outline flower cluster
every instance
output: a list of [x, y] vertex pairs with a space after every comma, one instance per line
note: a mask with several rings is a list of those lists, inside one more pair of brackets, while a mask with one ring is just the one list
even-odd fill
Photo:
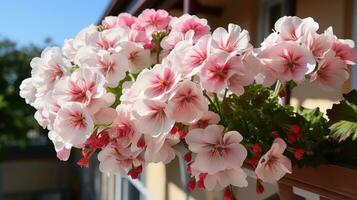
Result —
[[284, 81], [294, 81], [299, 84], [307, 78], [312, 82], [318, 83], [323, 90], [335, 90], [340, 89], [343, 83], [350, 77], [347, 68], [347, 64], [353, 64], [357, 54], [354, 48], [354, 41], [339, 39], [333, 34], [332, 27], [330, 27], [321, 34], [316, 33], [320, 25], [311, 18], [301, 19], [297, 17], [281, 17], [275, 24], [275, 31], [265, 39], [258, 55], [261, 59], [264, 69], [262, 74], [270, 78], [265, 78], [263, 83], [270, 85], [277, 80]]
[[[188, 185], [190, 189], [197, 188], [209, 190], [220, 190], [225, 188], [225, 198], [235, 199], [230, 186], [247, 187], [246, 173], [241, 168], [248, 154], [247, 149], [253, 144], [247, 144], [240, 133], [226, 125], [228, 120], [222, 108], [225, 97], [232, 96], [237, 97], [244, 94], [245, 85], [260, 84], [268, 87], [277, 82], [284, 84], [291, 82], [299, 84], [306, 79], [319, 84], [324, 89], [338, 89], [348, 78], [347, 64], [352, 64], [357, 55], [351, 40], [342, 40], [333, 35], [331, 27], [321, 34], [317, 34], [318, 25], [312, 18], [284, 17], [278, 20], [275, 25], [275, 32], [265, 39], [260, 48], [254, 48], [250, 43], [249, 32], [234, 24], [229, 24], [227, 29], [221, 27], [212, 31], [206, 20], [193, 15], [184, 14], [180, 17], [173, 17], [163, 10], [146, 9], [137, 17], [124, 13], [116, 17], [106, 17], [100, 26], [92, 25], [82, 30], [75, 38], [66, 40], [62, 48], [56, 47], [45, 48], [40, 58], [34, 58], [31, 63], [32, 70], [31, 77], [22, 81], [20, 95], [37, 110], [35, 117], [40, 125], [49, 130], [48, 137], [53, 143], [59, 159], [68, 160], [72, 148], [82, 149], [83, 158], [77, 162], [82, 166], [88, 166], [88, 160], [95, 151], [99, 151], [98, 158], [101, 172], [138, 177], [146, 165], [151, 162], [159, 162], [168, 163], [174, 159], [179, 149], [186, 149], [185, 156], [188, 171], [192, 177]], [[291, 161], [283, 154], [288, 144], [277, 134], [270, 150], [264, 153], [258, 144], [254, 147], [256, 174], [260, 181], [271, 182], [276, 181], [292, 170]], [[301, 159], [303, 150], [295, 153]]]

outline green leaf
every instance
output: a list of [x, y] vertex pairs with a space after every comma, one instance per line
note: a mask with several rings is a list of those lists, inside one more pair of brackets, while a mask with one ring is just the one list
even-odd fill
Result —
[[343, 95], [345, 99], [338, 104], [333, 105], [332, 109], [328, 110], [327, 114], [329, 118], [329, 122], [330, 128], [329, 126], [331, 136], [335, 138], [339, 138], [340, 141], [345, 139], [351, 136], [353, 140], [357, 139], [357, 91], [353, 89], [350, 93]]
[[342, 140], [343, 140], [352, 135], [352, 140], [355, 140], [357, 137], [357, 123], [349, 121], [342, 120], [335, 123], [330, 126], [331, 132], [331, 134], [335, 137], [341, 138], [339, 139]]
[[312, 125], [314, 125], [321, 122], [321, 120], [324, 120], [325, 123], [325, 121], [323, 117], [323, 113], [318, 109], [320, 108], [310, 109], [302, 107], [299, 108], [298, 113], [302, 116]]

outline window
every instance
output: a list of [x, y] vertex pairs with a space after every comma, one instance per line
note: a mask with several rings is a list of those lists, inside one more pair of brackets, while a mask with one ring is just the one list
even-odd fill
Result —
[[260, 17], [258, 31], [259, 29], [258, 41], [261, 42], [269, 35], [274, 27], [274, 24], [280, 17], [285, 16], [289, 16], [294, 15], [294, 9], [295, 1], [293, 0], [261, 0], [260, 7]]

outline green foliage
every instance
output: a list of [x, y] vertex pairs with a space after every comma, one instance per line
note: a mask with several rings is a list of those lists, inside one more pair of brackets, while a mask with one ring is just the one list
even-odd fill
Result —
[[[320, 164], [326, 162], [324, 154], [328, 151], [328, 140], [327, 136], [328, 132], [326, 121], [319, 109], [310, 109], [302, 108], [297, 112], [294, 111], [293, 107], [280, 105], [276, 96], [274, 96], [271, 90], [260, 85], [252, 85], [245, 88], [245, 93], [239, 97], [233, 94], [226, 97], [222, 104], [223, 112], [226, 120], [220, 122], [230, 130], [236, 130], [241, 133], [244, 139], [243, 143], [248, 147], [253, 144], [257, 143], [261, 145], [263, 153], [269, 150], [274, 139], [272, 132], [278, 131], [281, 138], [285, 140], [288, 145], [286, 155], [292, 160], [294, 164], [301, 165], [305, 164], [312, 165]], [[298, 125], [301, 129], [302, 135], [298, 138], [296, 142], [289, 143], [287, 138], [291, 133], [290, 125]], [[305, 157], [301, 160], [297, 160], [294, 156], [293, 151], [297, 148], [301, 148], [305, 150]], [[247, 159], [252, 157], [251, 151]]]
[[353, 140], [357, 139], [357, 90], [353, 90], [349, 93], [343, 95], [344, 99], [337, 104], [333, 105], [332, 109], [328, 110], [327, 113], [330, 121], [329, 121], [331, 133], [331, 137], [338, 138], [342, 141], [349, 137]]
[[0, 150], [7, 141], [16, 141], [21, 144], [26, 144], [27, 140], [26, 133], [30, 130], [35, 130], [40, 131], [42, 130], [35, 121], [33, 116], [35, 111], [32, 107], [27, 105], [23, 99], [19, 95], [19, 86], [24, 79], [29, 77], [31, 69], [29, 65], [30, 62], [33, 57], [39, 56], [40, 52], [39, 47], [31, 46], [21, 48], [17, 48], [16, 44], [9, 40], [2, 40], [0, 43], [0, 120]]
[[327, 121], [324, 117], [323, 113], [317, 108], [313, 109], [309, 109], [301, 107], [296, 114], [296, 118], [299, 119], [299, 123], [302, 127], [302, 134], [299, 140], [296, 142], [295, 147], [305, 149], [306, 155], [303, 160], [299, 161], [295, 159], [295, 160], [300, 166], [304, 164], [310, 164], [316, 166], [327, 161], [325, 154], [330, 151], [330, 146], [328, 138], [328, 130]]
[[123, 84], [128, 81], [135, 81], [137, 76], [137, 74], [132, 74], [128, 72], [126, 72], [126, 77], [122, 80], [119, 82], [118, 86], [113, 88], [109, 87], [107, 88], [107, 92], [112, 93], [115, 97], [115, 101], [111, 107], [114, 108], [115, 108], [121, 103], [120, 98], [122, 94], [123, 90]]

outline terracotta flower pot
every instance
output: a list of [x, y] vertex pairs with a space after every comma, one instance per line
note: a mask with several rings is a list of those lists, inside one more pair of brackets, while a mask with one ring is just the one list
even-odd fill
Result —
[[338, 200], [357, 199], [357, 169], [347, 168], [335, 165], [322, 165], [316, 168], [309, 167], [299, 168], [295, 168], [292, 174], [287, 175], [279, 181], [279, 188], [280, 196], [281, 200], [296, 200], [305, 199], [293, 193], [293, 187], [299, 188], [313, 193], [319, 195], [321, 200]]

